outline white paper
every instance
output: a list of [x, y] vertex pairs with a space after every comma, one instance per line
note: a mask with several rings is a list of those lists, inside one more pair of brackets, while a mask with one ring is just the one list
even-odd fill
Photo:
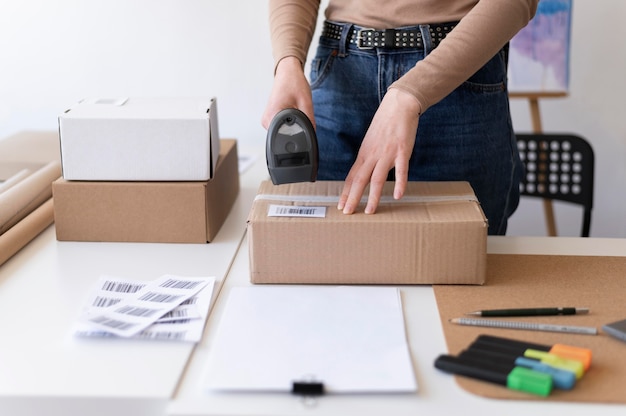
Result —
[[[190, 297], [184, 296], [180, 298], [180, 304], [162, 315], [160, 311], [156, 315], [158, 319], [150, 318], [153, 322], [144, 329], [132, 336], [136, 338], [159, 339], [193, 342], [198, 342], [201, 338], [210, 305], [215, 279], [214, 277], [185, 278], [168, 275], [162, 277], [155, 282], [139, 281], [109, 276], [102, 276], [89, 298], [83, 316], [74, 329], [74, 335], [82, 337], [111, 337], [120, 335], [108, 328], [93, 324], [89, 320], [95, 316], [120, 316], [114, 313], [116, 305], [129, 305], [135, 302], [136, 297], [146, 293], [146, 287], [151, 287], [173, 278], [177, 282], [200, 282], [200, 291], [191, 288], [187, 289], [198, 293]], [[165, 309], [172, 308], [170, 303]], [[120, 319], [127, 320], [123, 315]]]
[[242, 391], [291, 391], [293, 381], [312, 381], [323, 382], [326, 393], [372, 392], [414, 392], [417, 388], [405, 332], [400, 293], [397, 288], [374, 287], [284, 286], [251, 286], [231, 289], [206, 368], [205, 385], [208, 389]]

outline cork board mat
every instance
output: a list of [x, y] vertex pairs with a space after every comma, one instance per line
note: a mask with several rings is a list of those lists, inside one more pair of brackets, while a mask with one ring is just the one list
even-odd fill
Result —
[[[503, 399], [617, 403], [626, 403], [624, 388], [626, 384], [626, 343], [610, 337], [601, 330], [602, 325], [626, 318], [626, 257], [560, 256], [538, 255], [501, 255], [489, 254], [487, 266], [487, 280], [485, 286], [437, 285], [433, 286], [448, 350], [452, 354], [456, 354], [471, 344], [479, 334], [486, 334], [551, 345], [558, 343], [590, 348], [593, 354], [591, 366], [571, 391], [556, 389], [546, 398], [518, 392], [493, 384], [456, 376], [457, 383], [468, 392], [485, 397]], [[587, 335], [463, 326], [449, 323], [449, 319], [465, 316], [469, 311], [502, 308], [543, 307], [589, 307], [591, 312], [587, 315], [503, 318], [486, 318], [582, 326], [594, 326], [598, 328], [598, 335]]]

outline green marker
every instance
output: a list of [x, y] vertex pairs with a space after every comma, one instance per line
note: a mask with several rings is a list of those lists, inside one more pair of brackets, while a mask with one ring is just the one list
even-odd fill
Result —
[[542, 396], [548, 396], [553, 388], [553, 382], [552, 378], [549, 374], [540, 372], [530, 369], [513, 365], [497, 364], [493, 363], [489, 364], [465, 358], [461, 358], [450, 355], [440, 355], [435, 361], [435, 367], [446, 372], [477, 379], [501, 385], [510, 389]]
[[552, 353], [532, 348], [527, 348], [521, 343], [508, 342], [508, 343], [497, 344], [491, 341], [489, 337], [481, 336], [471, 345], [475, 348], [479, 348], [487, 351], [506, 352], [529, 358], [536, 359], [543, 363], [559, 369], [573, 372], [578, 380], [584, 375], [584, 363], [580, 361], [562, 357]]

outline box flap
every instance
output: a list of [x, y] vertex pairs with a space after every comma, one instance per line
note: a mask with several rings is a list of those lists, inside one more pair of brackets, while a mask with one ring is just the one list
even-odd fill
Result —
[[125, 98], [85, 98], [59, 116], [63, 119], [81, 118], [98, 119], [191, 119], [206, 118], [210, 108], [215, 105], [215, 98], [202, 97], [198, 98], [172, 97], [137, 97]]
[[209, 108], [205, 111], [209, 114], [209, 120], [211, 151], [210, 155], [211, 161], [211, 178], [214, 175], [218, 161], [220, 153], [221, 140], [220, 140], [218, 123], [217, 108], [217, 102], [215, 98], [211, 99]]

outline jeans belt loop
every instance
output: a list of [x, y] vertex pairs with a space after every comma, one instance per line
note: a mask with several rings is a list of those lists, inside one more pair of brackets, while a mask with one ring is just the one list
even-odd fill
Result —
[[430, 30], [430, 25], [428, 24], [420, 24], [419, 27], [422, 37], [422, 39], [424, 47], [424, 54], [427, 55], [433, 50], [433, 41]]
[[338, 56], [343, 57], [347, 56], [347, 45], [349, 41], [349, 37], [352, 32], [354, 24], [346, 24], [344, 25], [343, 25], [340, 37], [339, 44]]

